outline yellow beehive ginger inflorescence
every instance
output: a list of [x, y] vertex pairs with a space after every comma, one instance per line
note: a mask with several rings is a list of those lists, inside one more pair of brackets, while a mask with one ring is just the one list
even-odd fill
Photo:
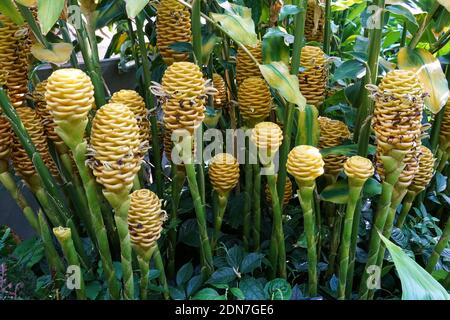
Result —
[[84, 134], [88, 121], [88, 115], [94, 105], [94, 88], [89, 76], [79, 69], [68, 68], [56, 70], [48, 79], [45, 96], [48, 108], [58, 128], [58, 133], [67, 145], [80, 143], [84, 139]]
[[187, 62], [176, 62], [167, 68], [163, 77], [161, 87], [162, 93], [159, 93], [163, 104], [162, 108], [164, 113], [165, 140], [166, 154], [171, 145], [170, 136], [175, 130], [187, 130], [189, 135], [193, 135], [196, 128], [201, 125], [205, 117], [206, 82], [199, 67], [193, 63]]
[[157, 45], [160, 53], [164, 61], [168, 66], [175, 62], [188, 60], [190, 54], [175, 51], [169, 47], [172, 44], [178, 42], [191, 42], [191, 16], [189, 10], [177, 1], [175, 0], [161, 0], [158, 5], [157, 10], [157, 19], [156, 23], [157, 29]]
[[345, 161], [344, 166], [344, 171], [347, 176], [349, 180], [358, 181], [364, 183], [368, 179], [373, 176], [374, 172], [374, 167], [372, 163], [369, 159], [359, 156], [352, 156]]
[[238, 98], [240, 115], [245, 122], [251, 127], [258, 122], [263, 121], [269, 116], [272, 106], [272, 98], [269, 87], [264, 79], [259, 77], [249, 77], [243, 81], [239, 87]]
[[135, 176], [140, 169], [143, 160], [140, 148], [141, 144], [138, 124], [134, 114], [124, 104], [111, 103], [105, 105], [98, 110], [93, 120], [91, 134], [90, 147], [92, 154], [92, 158], [90, 162], [97, 182], [103, 186], [104, 190], [113, 194], [120, 194], [127, 193], [131, 190]]
[[216, 90], [217, 88], [217, 93], [214, 97], [214, 108], [219, 109], [221, 109], [225, 107], [227, 103], [227, 91], [226, 84], [224, 80], [220, 74], [214, 73], [213, 76], [213, 86]]
[[419, 149], [419, 168], [415, 175], [413, 180], [408, 189], [416, 193], [420, 193], [422, 191], [427, 187], [431, 180], [434, 174], [434, 169], [435, 159], [430, 149], [422, 145]]
[[256, 146], [260, 149], [266, 150], [271, 153], [275, 153], [278, 150], [282, 143], [283, 137], [283, 133], [280, 127], [276, 123], [270, 122], [261, 122], [256, 125], [252, 131], [251, 139]]
[[0, 15], [0, 68], [6, 75], [6, 86], [11, 103], [16, 108], [23, 106], [26, 102], [25, 96], [28, 91], [28, 73], [30, 65], [30, 49], [31, 41], [29, 35], [29, 30], [25, 27], [19, 27], [12, 22], [9, 18], [1, 14]]
[[225, 194], [231, 191], [238, 183], [240, 174], [239, 169], [239, 165], [236, 159], [233, 155], [226, 153], [220, 153], [213, 157], [209, 163], [208, 172], [209, 178], [214, 190], [220, 194]]
[[47, 81], [43, 81], [36, 85], [35, 89], [32, 95], [36, 112], [40, 118], [42, 124], [44, 128], [45, 133], [50, 140], [57, 145], [62, 145], [64, 143], [55, 131], [56, 125], [54, 121], [45, 99]]
[[441, 125], [440, 134], [440, 149], [445, 152], [449, 154], [450, 154], [450, 99], [449, 99], [445, 107], [444, 113]]
[[[332, 119], [325, 117], [319, 117], [318, 120], [320, 128], [320, 137], [318, 146], [320, 149], [327, 148], [335, 147], [341, 145], [344, 140], [350, 139], [351, 135], [350, 131], [345, 123], [341, 121]], [[325, 165], [325, 173], [332, 174], [330, 175], [337, 176], [341, 172], [344, 163], [347, 157], [342, 155], [329, 155], [323, 158]]]
[[392, 150], [405, 154], [404, 161], [405, 167], [400, 176], [398, 182], [399, 186], [406, 188], [410, 185], [419, 167], [419, 148], [421, 144], [421, 126], [424, 98], [422, 87], [415, 73], [404, 70], [392, 70], [383, 79], [379, 85], [378, 92], [374, 93], [375, 103], [374, 118], [373, 116], [372, 125], [375, 132], [377, 145], [377, 171], [383, 180], [384, 178], [384, 169], [380, 157], [384, 155], [389, 155]]
[[130, 206], [128, 212], [128, 226], [131, 242], [134, 245], [144, 249], [149, 249], [153, 247], [157, 244], [157, 240], [160, 238], [163, 227], [163, 224], [166, 219], [166, 214], [161, 207], [161, 201], [156, 194], [149, 190], [144, 189], [134, 191], [131, 195]]
[[[259, 67], [255, 63], [240, 46], [237, 51], [236, 64], [236, 79], [238, 86], [246, 79], [250, 77], [262, 77]], [[262, 50], [261, 43], [259, 42], [254, 46], [246, 46], [246, 47], [256, 60], [261, 64], [262, 62]]]
[[325, 17], [324, 9], [321, 5], [322, 1], [318, 0], [308, 0], [308, 4], [306, 12], [305, 23], [305, 35], [306, 41], [322, 42], [323, 40], [324, 27]]
[[326, 96], [326, 92], [328, 73], [327, 59], [325, 53], [318, 47], [310, 46], [306, 46], [302, 48], [300, 65], [303, 69], [298, 75], [300, 90], [303, 95], [306, 99], [308, 104], [318, 107], [322, 104]]
[[315, 179], [320, 176], [324, 173], [324, 162], [321, 155], [320, 151], [316, 147], [305, 145], [301, 145], [292, 149], [288, 155], [287, 166], [287, 170], [296, 180], [300, 184], [305, 183], [309, 183], [314, 182]]
[[[49, 152], [46, 137], [39, 118], [35, 111], [28, 107], [21, 107], [16, 109], [17, 113], [42, 159], [54, 177], [60, 176], [58, 170]], [[21, 176], [26, 181], [36, 173], [34, 165], [22, 145], [19, 139], [14, 135], [13, 140], [13, 151], [12, 156], [13, 164], [17, 174]]]
[[111, 103], [119, 103], [123, 104], [129, 108], [135, 115], [140, 129], [140, 133], [141, 143], [149, 142], [150, 136], [150, 123], [147, 117], [147, 111], [144, 99], [139, 94], [139, 93], [133, 90], [121, 90], [113, 94], [111, 98]]
[[[283, 199], [283, 206], [286, 206], [289, 202], [292, 197], [293, 187], [291, 180], [290, 180], [288, 176], [286, 179], [284, 192]], [[272, 205], [272, 198], [270, 192], [269, 186], [267, 183], [265, 187], [265, 192], [266, 200], [267, 204]]]

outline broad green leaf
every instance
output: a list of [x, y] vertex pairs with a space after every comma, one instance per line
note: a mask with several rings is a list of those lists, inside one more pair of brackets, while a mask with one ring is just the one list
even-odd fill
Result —
[[348, 9], [355, 4], [359, 4], [368, 1], [366, 0], [338, 0], [334, 2], [332, 2], [332, 11], [343, 11]]
[[398, 275], [401, 281], [402, 291], [402, 300], [450, 300], [450, 296], [440, 283], [436, 280], [425, 270], [413, 260], [399, 247], [380, 234], [380, 237], [386, 246], [390, 253], [394, 262]]
[[266, 292], [264, 290], [263, 284], [255, 279], [250, 277], [241, 280], [239, 284], [239, 288], [241, 289], [245, 296], [246, 300], [264, 300], [268, 299]]
[[243, 260], [240, 266], [240, 272], [245, 273], [250, 273], [261, 266], [262, 259], [264, 256], [264, 254], [253, 252], [255, 253], [249, 253]]
[[230, 288], [230, 292], [239, 300], [245, 300], [245, 296], [241, 290], [242, 289], [236, 288]]
[[232, 281], [236, 278], [236, 274], [232, 267], [222, 267], [214, 272], [211, 276], [207, 283], [214, 285], [221, 284], [227, 284]]
[[73, 50], [73, 45], [68, 43], [61, 43], [51, 44], [52, 49], [46, 49], [42, 44], [38, 43], [31, 46], [31, 52], [34, 57], [42, 62], [46, 62], [53, 63], [58, 65], [66, 63], [70, 58], [70, 56]]
[[19, 25], [23, 24], [24, 22], [23, 18], [17, 9], [12, 0], [3, 0], [1, 1], [0, 2], [0, 12], [8, 17], [15, 23]]
[[192, 296], [192, 300], [220, 300], [220, 296], [221, 297], [217, 291], [211, 288], [205, 288], [201, 290], [193, 297]]
[[207, 65], [212, 52], [213, 52], [214, 48], [219, 41], [221, 41], [221, 38], [216, 36], [215, 34], [210, 34], [206, 37], [202, 37], [202, 58], [203, 64]]
[[117, 19], [121, 18], [126, 19], [125, 11], [124, 9], [125, 3], [121, 1], [113, 0], [103, 1], [97, 6], [95, 13], [96, 21], [96, 29], [100, 29], [108, 25]]
[[318, 120], [319, 112], [315, 106], [311, 105], [307, 105], [303, 108], [299, 108], [298, 121], [297, 136], [296, 141], [296, 145], [306, 145], [317, 146], [320, 134], [320, 129]]
[[39, 0], [16, 0], [16, 2], [24, 6], [29, 7], [35, 7], [38, 1]]
[[124, 0], [126, 3], [126, 11], [129, 18], [134, 19], [145, 7], [149, 2], [149, 0]]
[[[357, 154], [357, 147], [356, 143], [351, 145], [342, 145], [340, 146], [321, 149], [320, 151], [323, 157], [330, 155], [339, 155], [352, 156]], [[369, 154], [374, 154], [375, 152], [375, 148], [373, 145], [369, 145]]]
[[348, 60], [341, 64], [336, 70], [334, 74], [334, 79], [335, 81], [345, 79], [357, 79], [361, 78], [365, 75], [366, 71], [366, 66], [361, 62], [357, 60]]
[[400, 69], [410, 70], [416, 72], [425, 91], [429, 96], [425, 98], [425, 104], [432, 113], [438, 113], [448, 100], [450, 93], [447, 81], [439, 60], [426, 50], [421, 48], [412, 49], [404, 46], [399, 52], [398, 57], [398, 65]]
[[306, 100], [301, 93], [299, 89], [298, 76], [290, 74], [287, 65], [282, 62], [272, 62], [272, 63], [263, 65], [259, 65], [260, 70], [268, 84], [279, 92], [281, 96], [291, 103], [296, 104], [299, 108], [303, 108], [306, 104]]
[[281, 61], [285, 63], [285, 64], [289, 64], [290, 56], [290, 52], [288, 42], [288, 37], [291, 37], [283, 28], [279, 27], [274, 27], [269, 29], [266, 33], [263, 38], [262, 45], [262, 49], [263, 63], [268, 64], [272, 62]]
[[192, 277], [193, 273], [193, 266], [191, 262], [188, 262], [181, 267], [177, 273], [176, 278], [176, 282], [178, 286], [180, 286], [186, 283]]
[[284, 279], [280, 278], [276, 278], [267, 283], [264, 289], [270, 300], [290, 300], [290, 299], [292, 295], [292, 289], [290, 284]]
[[248, 46], [252, 46], [256, 45], [258, 40], [255, 31], [255, 26], [250, 14], [250, 18], [246, 15], [242, 16], [228, 12], [224, 14], [211, 13], [211, 18], [215, 21], [221, 24], [221, 25], [231, 37], [234, 40]]
[[287, 16], [291, 15], [295, 15], [303, 11], [304, 9], [296, 5], [285, 5], [281, 8], [278, 19], [280, 21], [284, 20]]
[[390, 12], [395, 15], [401, 16], [403, 17], [410, 22], [415, 25], [418, 26], [418, 25], [417, 21], [415, 17], [412, 13], [407, 7], [399, 5], [391, 5], [386, 7], [386, 11]]
[[442, 6], [446, 8], [446, 10], [450, 12], [450, 0], [438, 0], [438, 1]]
[[346, 204], [348, 200], [349, 189], [347, 180], [340, 180], [335, 183], [326, 187], [321, 193], [320, 196], [322, 200], [330, 202], [337, 204]]
[[38, 0], [38, 18], [40, 25], [42, 34], [45, 35], [51, 30], [59, 18], [63, 9], [65, 5], [65, 0]]

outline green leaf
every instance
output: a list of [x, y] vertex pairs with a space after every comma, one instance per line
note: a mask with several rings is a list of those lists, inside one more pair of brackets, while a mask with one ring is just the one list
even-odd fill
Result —
[[255, 32], [255, 25], [252, 19], [251, 14], [251, 9], [242, 6], [232, 5], [232, 10], [227, 10], [224, 14], [210, 13], [212, 19], [220, 24], [227, 32], [231, 37], [234, 40], [248, 46], [252, 46], [256, 45], [258, 41], [257, 36]]
[[214, 272], [211, 276], [207, 283], [215, 285], [216, 284], [227, 284], [234, 280], [236, 278], [236, 274], [232, 267], [222, 267]]
[[334, 74], [334, 80], [336, 81], [346, 79], [356, 79], [360, 78], [364, 76], [366, 72], [366, 66], [361, 62], [357, 60], [348, 60], [341, 64], [336, 70]]
[[186, 298], [186, 296], [184, 292], [183, 288], [175, 287], [169, 287], [169, 291], [170, 297], [174, 300], [185, 300]]
[[[353, 144], [349, 145], [342, 145], [340, 146], [321, 149], [320, 151], [323, 157], [330, 155], [339, 155], [352, 156], [357, 154], [357, 146], [356, 144]], [[373, 145], [369, 145], [369, 154], [374, 154], [376, 150], [374, 146]]]
[[239, 246], [235, 245], [229, 250], [227, 250], [227, 252], [226, 259], [229, 266], [236, 269], [239, 267], [243, 259], [244, 254], [243, 249]]
[[278, 21], [280, 21], [284, 20], [287, 16], [291, 15], [295, 15], [305, 10], [296, 5], [284, 5], [281, 9], [279, 14]]
[[436, 113], [440, 111], [443, 106], [447, 103], [450, 93], [447, 81], [439, 60], [426, 50], [421, 48], [412, 49], [407, 47], [400, 49], [398, 56], [398, 65], [400, 69], [409, 70], [416, 72], [425, 91], [429, 96], [425, 98], [425, 104], [431, 112]]
[[348, 200], [349, 189], [347, 180], [340, 180], [335, 183], [326, 187], [321, 193], [320, 196], [322, 200], [330, 202], [337, 204], [346, 204]]
[[211, 288], [205, 288], [201, 290], [191, 299], [194, 300], [222, 300], [221, 297], [217, 291]]
[[320, 129], [318, 120], [319, 112], [315, 106], [311, 105], [307, 105], [303, 108], [299, 108], [298, 112], [298, 130], [297, 134], [296, 145], [308, 145], [317, 146], [320, 136]]
[[3, 0], [1, 1], [0, 2], [0, 12], [10, 18], [15, 24], [21, 25], [25, 22], [22, 16], [17, 9], [12, 0]]
[[270, 300], [290, 300], [290, 299], [292, 295], [292, 290], [291, 286], [286, 280], [281, 278], [277, 278], [267, 283], [264, 289], [267, 294], [268, 295]]
[[239, 282], [239, 287], [244, 294], [246, 300], [264, 300], [268, 299], [263, 286], [260, 282], [253, 278], [249, 277], [250, 278], [245, 278]]
[[150, 271], [149, 269], [148, 280], [152, 280], [157, 279], [160, 275], [160, 271], [156, 269], [151, 269]]
[[100, 292], [102, 288], [101, 283], [98, 281], [94, 281], [87, 284], [85, 289], [86, 293], [86, 296], [91, 300], [95, 300]]
[[258, 253], [251, 253], [247, 255], [246, 255], [243, 260], [240, 267], [240, 272], [243, 273], [249, 273], [253, 272], [256, 268], [260, 268], [262, 260], [264, 256], [264, 254]]
[[281, 62], [272, 62], [272, 63], [263, 65], [259, 65], [260, 70], [268, 84], [279, 92], [279, 94], [283, 97], [289, 102], [295, 104], [300, 108], [303, 108], [306, 104], [306, 100], [301, 93], [299, 89], [299, 84], [297, 75], [292, 75], [289, 73], [289, 69], [285, 63]]
[[184, 284], [192, 277], [193, 271], [193, 266], [191, 262], [188, 262], [181, 267], [177, 273], [176, 278], [176, 282], [178, 286], [180, 286]]
[[332, 11], [343, 11], [348, 9], [355, 4], [359, 4], [367, 1], [365, 0], [338, 0], [334, 2], [332, 2]]
[[245, 300], [245, 296], [242, 291], [241, 289], [237, 288], [230, 288], [230, 292], [239, 300]]
[[279, 61], [284, 62], [286, 65], [289, 64], [290, 56], [289, 46], [287, 40], [290, 36], [283, 28], [279, 27], [274, 27], [269, 29], [266, 33], [263, 38], [262, 45], [262, 49], [263, 63], [268, 64], [272, 62]]
[[65, 5], [65, 0], [38, 0], [38, 18], [40, 25], [42, 34], [45, 35], [51, 30], [59, 18], [63, 9]]
[[198, 275], [193, 277], [190, 279], [186, 287], [186, 292], [188, 297], [189, 297], [200, 289], [203, 283], [202, 275]]
[[380, 234], [379, 234], [382, 241], [383, 241], [390, 253], [394, 262], [398, 275], [401, 281], [402, 291], [402, 300], [450, 300], [450, 296], [440, 283], [436, 280], [425, 270], [413, 260], [399, 247]]
[[107, 1], [101, 1], [97, 7], [95, 12], [96, 20], [96, 29], [100, 29], [110, 24], [117, 19], [120, 18], [126, 19], [124, 7], [124, 2], [115, 0], [111, 0]]
[[149, 0], [124, 0], [126, 3], [126, 10], [127, 14], [130, 19], [134, 19], [145, 7], [149, 2]]
[[205, 65], [207, 65], [209, 61], [209, 59], [216, 45], [222, 38], [219, 37], [212, 33], [205, 37], [202, 37], [202, 60]]
[[377, 195], [381, 194], [382, 190], [382, 186], [378, 181], [373, 178], [369, 178], [366, 182], [364, 186], [363, 193], [365, 197], [370, 198], [376, 195]]
[[418, 26], [417, 20], [410, 10], [406, 7], [401, 5], [391, 5], [386, 7], [386, 11], [393, 13], [395, 15], [397, 15], [403, 17], [410, 22], [415, 25]]

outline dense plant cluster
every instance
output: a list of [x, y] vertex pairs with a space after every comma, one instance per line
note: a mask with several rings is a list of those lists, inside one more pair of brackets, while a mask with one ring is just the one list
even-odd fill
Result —
[[[450, 281], [450, 89], [450, 1], [268, 0], [161, 0], [157, 1], [71, 0], [1, 0], [0, 15], [0, 184], [20, 209], [37, 236], [23, 241], [12, 236], [9, 228], [0, 229], [0, 299], [151, 299], [290, 300], [313, 299], [449, 299]], [[134, 72], [137, 86], [110, 93], [102, 68], [102, 58], [117, 57], [119, 72]], [[104, 27], [115, 32], [104, 57], [99, 54], [99, 34]], [[22, 190], [27, 187], [39, 205], [34, 208]], [[44, 65], [53, 68], [49, 78], [39, 76]]]

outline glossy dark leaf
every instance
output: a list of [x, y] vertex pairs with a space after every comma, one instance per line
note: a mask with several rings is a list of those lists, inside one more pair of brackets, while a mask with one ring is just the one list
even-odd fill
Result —
[[218, 284], [227, 284], [234, 280], [236, 278], [236, 274], [233, 268], [228, 267], [224, 267], [215, 271], [211, 276], [207, 283], [215, 285]]
[[347, 61], [346, 61], [337, 68], [334, 74], [334, 80], [336, 81], [346, 79], [352, 79], [361, 78], [365, 75], [366, 71], [366, 68], [364, 64], [359, 61], [355, 60], [349, 60]]
[[191, 262], [188, 262], [181, 267], [177, 273], [176, 278], [176, 282], [178, 286], [180, 286], [184, 284], [192, 277], [193, 271], [193, 266]]

